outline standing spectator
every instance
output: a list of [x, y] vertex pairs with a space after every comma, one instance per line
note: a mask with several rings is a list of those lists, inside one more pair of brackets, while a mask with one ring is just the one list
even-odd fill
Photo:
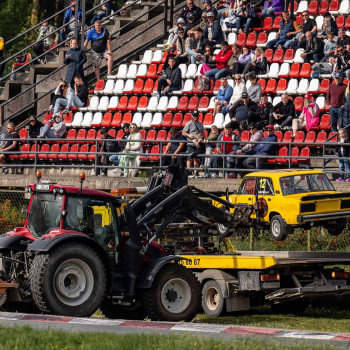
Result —
[[207, 12], [207, 19], [208, 19], [203, 35], [212, 45], [220, 44], [224, 42], [224, 37], [219, 19], [215, 18], [215, 16], [214, 12]]
[[313, 36], [311, 32], [310, 31], [305, 34], [306, 42], [306, 46], [305, 51], [301, 54], [301, 58], [303, 58], [305, 63], [310, 63], [310, 60], [312, 60], [316, 63], [320, 62], [323, 57], [324, 57], [323, 50], [323, 41], [316, 36]]
[[247, 65], [251, 63], [254, 56], [253, 55], [251, 52], [250, 48], [248, 46], [244, 45], [242, 48], [242, 54], [241, 54], [236, 62], [237, 63], [234, 63], [232, 71], [233, 74], [241, 74], [244, 70]]
[[[277, 144], [268, 144], [263, 142], [277, 142], [277, 138], [275, 134], [274, 133], [274, 126], [272, 125], [268, 125], [265, 129], [267, 130], [268, 134], [269, 135], [261, 140], [263, 143], [257, 145], [252, 153], [256, 156], [264, 156], [262, 155], [271, 156], [276, 155]], [[243, 161], [243, 166], [248, 169], [261, 169], [261, 167], [264, 161], [264, 157], [260, 157], [252, 158], [254, 157], [249, 157]]]
[[335, 180], [338, 181], [344, 181], [344, 169], [345, 171], [346, 181], [349, 182], [350, 180], [350, 162], [348, 158], [350, 155], [350, 144], [349, 146], [350, 141], [347, 130], [340, 127], [339, 132], [339, 137], [338, 146], [337, 150], [339, 158], [339, 167], [340, 173], [339, 178]]
[[221, 86], [219, 87], [217, 96], [214, 99], [215, 103], [214, 104], [214, 110], [213, 115], [214, 117], [217, 113], [221, 112], [223, 106], [228, 106], [228, 105], [233, 93], [233, 88], [229, 85], [226, 77], [222, 77], [224, 78], [221, 78]]
[[223, 113], [226, 114], [232, 109], [242, 100], [242, 96], [243, 92], [246, 92], [246, 87], [245, 83], [242, 79], [241, 75], [237, 74], [233, 77], [235, 82], [234, 84], [233, 93], [228, 105], [223, 107], [222, 110]]
[[[215, 7], [213, 7], [212, 2], [211, 0], [203, 0], [203, 2], [204, 12], [205, 10], [208, 14], [209, 12], [213, 13], [215, 18], [218, 18], [218, 13]], [[208, 15], [207, 16], [208, 18]]]
[[77, 75], [80, 75], [84, 81], [84, 71], [83, 66], [86, 61], [87, 61], [86, 56], [84, 51], [78, 47], [78, 44], [77, 39], [73, 38], [70, 43], [70, 48], [67, 52], [64, 58], [64, 63], [68, 66], [66, 74], [65, 80], [67, 83], [72, 85], [73, 77]]
[[43, 123], [42, 123], [35, 118], [35, 116], [31, 116], [29, 119], [28, 136], [28, 143], [30, 146], [34, 143], [29, 139], [35, 139], [39, 137], [41, 128], [44, 127]]
[[[103, 155], [97, 156], [97, 165], [102, 165], [107, 166], [111, 156], [107, 154], [103, 154], [103, 153], [107, 152], [110, 153], [116, 153], [121, 152], [118, 142], [114, 141], [109, 141], [111, 140], [115, 140], [112, 136], [108, 134], [108, 129], [104, 127], [100, 129], [102, 144], [100, 151], [102, 154]], [[107, 176], [107, 168], [103, 167], [104, 168], [96, 168], [96, 176]]]
[[[259, 20], [258, 9], [256, 6], [250, 5], [250, 7], [248, 2], [248, 8], [244, 7], [242, 12], [237, 16], [236, 21], [236, 27], [238, 32], [241, 33], [245, 32], [244, 33], [248, 34], [250, 28], [252, 28], [260, 25]], [[245, 1], [243, 1], [243, 4], [245, 4]], [[243, 30], [243, 26], [244, 24], [244, 28]]]
[[325, 37], [327, 33], [333, 33], [334, 37], [338, 35], [338, 30], [337, 25], [331, 14], [328, 11], [323, 14], [324, 20], [323, 20], [321, 36], [324, 37]]
[[264, 7], [262, 11], [262, 16], [265, 17], [271, 17], [277, 13], [279, 12], [283, 12], [284, 10], [284, 0], [266, 0], [264, 3]]
[[182, 19], [186, 20], [188, 12], [194, 14], [194, 17], [195, 21], [200, 21], [202, 12], [202, 10], [194, 4], [194, 0], [187, 0], [186, 5], [182, 10], [180, 15], [179, 18], [184, 18]]
[[282, 128], [288, 128], [292, 126], [292, 120], [294, 119], [295, 115], [295, 107], [293, 101], [288, 98], [290, 97], [286, 94], [282, 94], [281, 99], [282, 101], [273, 107], [269, 118], [269, 122], [270, 126], [275, 124], [275, 128], [277, 129]]
[[261, 47], [257, 47], [255, 51], [255, 53], [251, 62], [245, 65], [243, 72], [243, 74], [244, 78], [246, 74], [250, 72], [257, 74], [255, 75], [266, 74], [267, 72], [267, 59], [265, 56], [264, 51]]
[[170, 142], [168, 143], [164, 152], [164, 154], [170, 153], [172, 155], [170, 156], [164, 156], [162, 157], [161, 166], [167, 166], [171, 163], [176, 163], [180, 166], [183, 162], [184, 158], [180, 156], [175, 155], [187, 153], [186, 152], [186, 140], [185, 136], [183, 136], [179, 129], [175, 127], [171, 127], [169, 132], [171, 136], [170, 138]]
[[257, 113], [258, 114], [260, 119], [258, 123], [261, 127], [264, 126], [268, 125], [270, 113], [272, 112], [273, 105], [268, 100], [267, 94], [265, 93], [261, 93], [261, 102], [258, 108]]
[[337, 45], [341, 45], [345, 48], [347, 48], [350, 43], [350, 38], [347, 34], [346, 36], [345, 28], [339, 28], [338, 31], [338, 38], [336, 43]]
[[[37, 56], [41, 55], [53, 45], [57, 45], [58, 41], [58, 33], [52, 33], [56, 30], [55, 29], [52, 25], [50, 25], [48, 21], [45, 21], [39, 31], [39, 34], [37, 38], [37, 43], [33, 46], [33, 50]], [[42, 59], [38, 59], [39, 63], [43, 64], [44, 62], [44, 57], [40, 58]]]
[[[121, 156], [119, 166], [123, 168], [123, 173], [124, 177], [132, 176], [136, 176], [137, 170], [129, 168], [132, 167], [138, 168], [140, 164], [140, 157], [135, 153], [142, 153], [142, 140], [142, 136], [140, 132], [136, 123], [130, 123], [130, 134], [128, 138], [128, 141], [124, 150], [125, 154]], [[117, 174], [121, 175], [122, 171], [119, 167]]]
[[5, 64], [1, 62], [5, 61], [4, 60], [3, 52], [4, 48], [4, 38], [0, 36], [0, 79], [2, 78], [3, 72], [5, 68]]
[[89, 41], [91, 41], [91, 58], [92, 64], [95, 68], [96, 79], [100, 81], [100, 72], [101, 60], [103, 57], [107, 59], [107, 71], [108, 69], [107, 75], [109, 75], [112, 70], [113, 60], [111, 48], [111, 42], [108, 30], [105, 28], [103, 28], [100, 21], [95, 21], [95, 27], [89, 31], [84, 44], [83, 50], [86, 51]]
[[[61, 41], [65, 41], [69, 33], [74, 31], [75, 27], [75, 1], [71, 1], [70, 4], [70, 9], [66, 10], [64, 17], [63, 23], [64, 27], [60, 30], [60, 35]], [[79, 21], [83, 20], [82, 19], [82, 10], [80, 9], [79, 8], [78, 13]]]
[[228, 62], [233, 53], [229, 46], [227, 41], [223, 41], [221, 44], [221, 49], [217, 55], [216, 56], [216, 63], [217, 61], [216, 68], [206, 72], [205, 75], [215, 81], [220, 78], [228, 75], [230, 70], [229, 69]]
[[290, 14], [286, 11], [281, 14], [283, 18], [280, 22], [279, 30], [278, 31], [276, 35], [276, 38], [270, 41], [266, 44], [269, 49], [275, 49], [280, 45], [284, 45], [287, 41], [288, 39], [294, 35], [295, 30], [293, 20], [290, 19]]
[[260, 103], [261, 91], [261, 86], [258, 82], [257, 84], [257, 78], [255, 74], [254, 73], [250, 73], [248, 76], [249, 82], [250, 80], [251, 85], [247, 90], [250, 100], [258, 105]]
[[88, 94], [89, 94], [87, 85], [83, 81], [82, 77], [79, 75], [74, 76], [74, 90], [69, 88], [68, 98], [58, 98], [55, 103], [54, 110], [54, 114], [58, 113], [60, 107], [65, 107], [64, 114], [70, 112], [70, 107], [75, 107], [79, 108], [84, 106], [86, 103], [88, 98]]
[[188, 169], [190, 169], [193, 161], [193, 167], [197, 169], [200, 165], [200, 159], [199, 157], [193, 158], [190, 157], [191, 154], [196, 151], [196, 145], [193, 141], [196, 137], [196, 133], [200, 132], [204, 133], [204, 127], [202, 123], [198, 120], [199, 118], [198, 113], [199, 112], [195, 111], [192, 114], [192, 120], [186, 123], [185, 127], [183, 128], [182, 135], [186, 137], [188, 141], [192, 141], [188, 143], [187, 144], [187, 152], [188, 156], [186, 165]]
[[40, 130], [40, 138], [44, 138], [46, 137], [50, 139], [61, 138], [65, 135], [66, 130], [66, 126], [64, 122], [63, 122], [60, 114], [58, 113], [59, 114], [54, 114], [53, 118], [43, 127]]
[[[229, 156], [225, 156], [224, 161], [222, 156], [218, 156], [213, 157], [213, 168], [220, 168], [224, 164], [223, 168], [229, 169], [233, 167], [235, 162], [235, 158], [233, 156], [237, 154], [237, 151], [241, 149], [239, 143], [241, 140], [239, 136], [235, 133], [233, 133], [233, 127], [231, 123], [225, 124], [224, 132], [218, 138], [215, 150], [215, 153], [218, 155], [224, 154]], [[215, 170], [210, 177], [215, 178], [219, 178], [219, 171]], [[228, 178], [229, 174], [224, 172], [224, 178]]]
[[180, 68], [176, 67], [175, 64], [175, 59], [174, 57], [170, 57], [168, 61], [169, 65], [166, 69], [162, 78], [159, 78], [158, 80], [157, 95], [161, 95], [163, 88], [163, 95], [167, 95], [173, 91], [182, 89], [181, 88], [182, 76]]
[[245, 130], [250, 122], [254, 122], [256, 119], [256, 112], [258, 107], [257, 104], [250, 100], [249, 96], [247, 92], [243, 92], [242, 95], [242, 101], [237, 104], [230, 109], [229, 113], [231, 120], [231, 124], [235, 123], [239, 123], [241, 129]]
[[296, 133], [299, 130], [303, 130], [306, 126], [306, 130], [309, 131], [311, 127], [317, 126], [319, 125], [320, 117], [320, 111], [319, 107], [315, 102], [311, 101], [311, 95], [307, 93], [304, 97], [304, 105], [302, 111], [302, 112], [298, 118], [293, 119], [292, 126], [293, 130], [293, 134], [292, 137], [295, 137]]
[[[52, 113], [54, 112], [54, 107], [56, 104], [56, 102], [59, 98], [62, 103], [62, 100], [67, 99], [69, 94], [72, 90], [68, 83], [65, 81], [61, 80], [55, 91], [55, 93], [51, 101], [51, 104], [47, 110], [47, 112]], [[58, 113], [59, 107], [60, 109], [61, 104], [59, 104], [56, 110]]]
[[343, 110], [342, 105], [343, 107], [343, 100], [345, 92], [346, 86], [343, 82], [343, 73], [337, 72], [335, 75], [335, 84], [331, 84], [326, 95], [326, 99], [327, 103], [330, 107], [330, 111], [331, 131], [337, 131], [337, 123], [339, 127], [340, 128], [344, 127], [342, 118]]
[[[212, 125], [211, 127], [211, 131], [209, 135], [204, 141], [206, 145], [205, 152], [206, 155], [212, 155], [213, 152], [215, 147], [216, 142], [219, 136], [219, 134], [218, 129], [216, 125]], [[206, 157], [204, 162], [203, 167], [208, 168], [209, 168], [211, 163], [212, 159], [211, 157]]]
[[198, 27], [197, 28], [193, 30], [194, 34], [194, 39], [190, 40], [190, 46], [186, 48], [186, 52], [187, 52], [190, 58], [190, 63], [194, 64], [197, 63], [201, 63], [203, 59], [204, 52], [206, 45], [207, 41], [203, 35], [203, 34], [202, 30]]
[[7, 133], [6, 138], [8, 139], [0, 148], [0, 164], [3, 168], [2, 172], [3, 174], [7, 174], [9, 172], [9, 168], [5, 167], [4, 167], [10, 159], [9, 157], [10, 153], [3, 153], [1, 152], [15, 151], [13, 152], [19, 151], [19, 141], [10, 139], [19, 139], [19, 135], [18, 134], [15, 130], [15, 124], [11, 122], [7, 124]]

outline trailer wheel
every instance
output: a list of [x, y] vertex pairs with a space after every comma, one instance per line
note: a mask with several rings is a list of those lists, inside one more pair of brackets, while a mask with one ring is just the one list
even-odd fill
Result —
[[302, 314], [306, 310], [310, 303], [309, 298], [301, 298], [303, 299], [299, 299], [283, 303], [276, 304], [272, 303], [270, 304], [272, 311], [276, 314], [289, 314], [298, 315]]
[[[219, 236], [220, 238], [224, 238], [224, 237], [228, 236], [229, 232], [229, 227], [226, 226], [220, 223], [218, 223], [216, 224], [217, 228], [218, 232], [219, 232]], [[222, 206], [219, 208], [223, 211], [225, 211], [228, 209], [224, 206]]]
[[213, 317], [217, 317], [221, 315], [224, 309], [225, 301], [220, 287], [218, 283], [214, 280], [208, 280], [204, 285], [202, 289], [202, 307], [205, 313], [209, 316]]
[[284, 221], [282, 217], [279, 215], [275, 215], [271, 218], [270, 225], [270, 230], [272, 235], [275, 240], [280, 241], [285, 240], [288, 234], [287, 226]]
[[51, 312], [55, 314], [79, 317], [87, 317], [94, 313], [100, 305], [104, 297], [106, 285], [106, 274], [104, 264], [96, 251], [84, 244], [74, 242], [60, 246], [56, 249], [46, 254], [39, 254], [34, 259], [30, 271], [30, 282], [33, 298], [40, 311], [45, 312]]
[[101, 312], [109, 319], [119, 319], [138, 320], [142, 320], [146, 318], [147, 314], [142, 304], [141, 300], [137, 300], [133, 305], [129, 306], [125, 306], [113, 304], [110, 300], [106, 300], [102, 302], [100, 308]]
[[328, 230], [328, 231], [330, 235], [335, 236], [340, 235], [346, 227], [347, 223], [346, 219], [339, 219], [333, 224], [330, 223], [324, 227]]
[[143, 294], [145, 308], [149, 317], [153, 320], [182, 321], [180, 320], [191, 321], [195, 316], [199, 310], [200, 302], [200, 286], [195, 276], [191, 271], [180, 265], [176, 264], [169, 264], [162, 268], [157, 274], [150, 289], [145, 290]]

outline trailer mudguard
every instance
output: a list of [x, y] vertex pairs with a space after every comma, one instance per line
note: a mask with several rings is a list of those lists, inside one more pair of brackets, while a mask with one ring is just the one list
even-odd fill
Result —
[[28, 244], [25, 242], [28, 242], [28, 237], [22, 236], [9, 236], [4, 234], [0, 236], [0, 250], [3, 249], [22, 251], [23, 251], [27, 250]]
[[154, 279], [157, 274], [160, 270], [161, 268], [170, 263], [174, 262], [176, 263], [182, 260], [189, 260], [187, 259], [182, 257], [176, 256], [166, 256], [154, 260], [146, 269], [142, 271], [138, 278], [137, 285], [138, 288], [146, 289], [151, 287]]

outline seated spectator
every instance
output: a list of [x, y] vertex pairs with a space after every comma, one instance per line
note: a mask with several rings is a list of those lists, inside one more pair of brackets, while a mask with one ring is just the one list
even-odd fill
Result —
[[258, 108], [257, 113], [259, 117], [259, 120], [258, 125], [261, 127], [265, 127], [269, 122], [269, 118], [270, 114], [272, 111], [273, 105], [268, 100], [267, 94], [265, 93], [261, 93], [261, 102]]
[[338, 30], [336, 22], [333, 18], [331, 14], [328, 11], [323, 14], [324, 20], [323, 19], [322, 29], [320, 35], [321, 38], [325, 38], [328, 32], [329, 33], [333, 33], [334, 37], [338, 35]]
[[[52, 33], [56, 30], [55, 29], [52, 25], [50, 25], [48, 21], [45, 21], [39, 31], [39, 36], [38, 34], [37, 40], [38, 42], [33, 46], [33, 50], [37, 56], [41, 55], [53, 45], [57, 45], [58, 41], [58, 33]], [[44, 62], [44, 57], [38, 59], [39, 63], [43, 64]]]
[[[210, 0], [203, 0], [203, 4], [204, 10], [202, 10], [207, 12], [207, 15], [209, 12], [213, 13], [215, 18], [216, 18], [220, 17], [218, 16], [218, 12], [214, 6], [212, 5], [212, 1]], [[208, 15], [206, 16], [208, 17]]]
[[334, 34], [331, 32], [330, 31], [327, 35], [327, 40], [324, 45], [323, 54], [324, 52], [324, 58], [320, 61], [323, 62], [328, 62], [328, 59], [331, 57], [335, 57], [336, 42], [334, 40]]
[[96, 8], [95, 13], [90, 23], [92, 26], [97, 21], [101, 21], [102, 19], [106, 17], [107, 6], [106, 8], [105, 4], [104, 6], [105, 0], [95, 0], [93, 8], [94, 7], [98, 6], [99, 4], [101, 5], [97, 10]]
[[[101, 155], [97, 155], [97, 165], [102, 165], [106, 166], [108, 165], [108, 161], [111, 157], [113, 157], [108, 154], [103, 154], [103, 153], [107, 152], [108, 153], [116, 153], [121, 152], [118, 142], [110, 140], [115, 140], [112, 136], [108, 134], [108, 129], [104, 127], [100, 129], [102, 144], [100, 151]], [[107, 176], [107, 169], [108, 168], [105, 167], [101, 168], [96, 168], [96, 176]]]
[[[218, 138], [215, 150], [216, 155], [220, 155], [224, 154], [229, 156], [224, 158], [224, 163], [222, 156], [214, 156], [212, 159], [213, 168], [219, 168], [223, 166], [226, 169], [234, 168], [233, 167], [235, 163], [235, 158], [233, 157], [241, 148], [239, 143], [233, 143], [242, 141], [239, 136], [233, 132], [233, 127], [231, 123], [225, 124], [224, 132]], [[210, 177], [215, 178], [219, 178], [219, 171], [215, 170]], [[224, 177], [228, 178], [229, 174], [228, 172], [224, 173]], [[221, 142], [224, 141], [225, 143]]]
[[221, 44], [221, 49], [217, 55], [216, 56], [216, 68], [206, 72], [205, 75], [215, 81], [219, 79], [228, 75], [230, 70], [229, 69], [228, 62], [233, 53], [229, 46], [227, 41], [223, 41]]
[[[245, 32], [244, 33], [248, 34], [250, 28], [256, 27], [260, 25], [260, 20], [258, 14], [258, 9], [256, 6], [250, 5], [249, 4], [248, 0], [243, 0], [243, 7], [241, 12], [237, 14], [236, 23], [236, 27], [238, 32], [241, 33]], [[244, 30], [243, 28], [244, 25]]]
[[66, 132], [66, 125], [62, 120], [61, 116], [58, 112], [58, 114], [54, 114], [53, 118], [44, 126], [40, 129], [40, 133], [39, 137], [42, 138], [47, 138], [52, 139], [59, 138], [57, 139], [63, 138]]
[[248, 89], [247, 92], [249, 96], [250, 100], [258, 105], [260, 103], [261, 91], [261, 86], [258, 82], [257, 84], [257, 78], [255, 74], [254, 73], [250, 73], [248, 76], [248, 80], [250, 81], [251, 85]]
[[187, 0], [186, 5], [182, 10], [180, 14], [179, 18], [184, 18], [182, 19], [186, 20], [188, 12], [194, 14], [194, 17], [195, 21], [200, 21], [202, 12], [202, 10], [194, 4], [194, 0]]
[[167, 56], [163, 66], [163, 73], [169, 66], [169, 59], [174, 57], [175, 61], [175, 66], [178, 68], [179, 64], [183, 63], [187, 64], [189, 59], [188, 54], [186, 50], [189, 46], [190, 42], [190, 38], [188, 37], [187, 36], [185, 31], [183, 28], [179, 28], [177, 32], [176, 49], [177, 52], [176, 55], [170, 54]]
[[187, 52], [190, 58], [190, 63], [194, 64], [197, 63], [202, 63], [204, 58], [204, 51], [206, 46], [207, 40], [203, 37], [203, 33], [201, 29], [197, 27], [197, 28], [193, 30], [194, 34], [194, 38], [190, 40], [189, 45], [190, 46], [186, 48], [186, 52]]
[[346, 36], [345, 28], [339, 28], [338, 31], [338, 38], [336, 43], [337, 45], [341, 45], [345, 48], [347, 48], [350, 43], [350, 38], [347, 34]]
[[86, 83], [85, 85], [82, 78], [79, 74], [74, 77], [74, 90], [70, 89], [70, 91], [67, 98], [58, 98], [55, 103], [54, 114], [57, 114], [60, 108], [65, 106], [64, 113], [69, 113], [71, 107], [83, 107], [87, 101], [89, 92]]
[[[196, 159], [199, 163], [198, 166], [200, 165], [201, 161], [201, 155], [205, 154], [205, 150], [204, 133], [202, 132], [197, 132], [193, 141], [195, 145], [195, 151], [190, 154], [189, 153], [188, 159], [192, 160]], [[193, 173], [188, 177], [191, 178], [198, 178], [202, 177], [199, 174], [198, 170], [194, 169]]]
[[208, 20], [206, 26], [204, 30], [203, 35], [211, 45], [213, 45], [220, 44], [224, 42], [224, 37], [219, 19], [215, 18], [215, 16], [214, 12], [207, 12], [207, 18]]
[[226, 77], [222, 77], [224, 78], [221, 78], [221, 86], [219, 87], [217, 96], [214, 99], [215, 103], [214, 104], [214, 110], [213, 115], [214, 117], [217, 113], [221, 112], [223, 106], [228, 106], [228, 105], [233, 93], [233, 88], [229, 85]]
[[193, 29], [198, 25], [200, 21], [199, 21], [195, 19], [195, 15], [193, 13], [189, 12], [186, 17], [185, 22], [185, 29], [188, 36], [191, 34]]
[[205, 11], [203, 11], [201, 17], [201, 21], [198, 26], [198, 27], [202, 29], [203, 33], [204, 32], [207, 22], [208, 18], [207, 20], [207, 12]]
[[10, 139], [19, 139], [19, 136], [15, 129], [15, 124], [11, 122], [7, 124], [7, 133], [6, 138], [8, 139], [0, 148], [0, 164], [2, 167], [2, 174], [6, 174], [9, 172], [9, 168], [5, 167], [4, 166], [8, 163], [10, 159], [9, 157], [10, 153], [1, 153], [4, 152], [14, 151], [13, 152], [19, 151], [19, 141]]
[[[70, 4], [70, 8], [66, 10], [63, 21], [64, 28], [60, 29], [60, 37], [61, 41], [65, 41], [69, 33], [73, 32], [75, 28], [75, 1], [71, 1]], [[80, 22], [82, 19], [82, 11], [80, 8], [78, 11], [78, 16]]]
[[73, 87], [71, 83], [76, 75], [82, 76], [82, 80], [84, 80], [84, 70], [83, 66], [87, 59], [85, 53], [82, 49], [78, 47], [77, 39], [73, 38], [70, 42], [70, 48], [65, 55], [64, 60], [64, 64], [69, 65], [66, 72], [65, 81]]
[[182, 135], [186, 137], [188, 141], [190, 141], [187, 145], [187, 153], [188, 155], [187, 159], [186, 166], [189, 170], [190, 169], [193, 162], [193, 168], [199, 168], [201, 159], [198, 157], [194, 158], [190, 156], [193, 152], [195, 152], [197, 148], [195, 143], [193, 141], [196, 137], [196, 133], [200, 132], [204, 133], [204, 127], [202, 123], [199, 120], [198, 112], [194, 111], [192, 114], [192, 120], [186, 123], [185, 127], [183, 128]]
[[280, 22], [279, 30], [278, 31], [276, 35], [276, 38], [270, 41], [266, 44], [269, 49], [274, 49], [278, 48], [279, 45], [284, 45], [290, 37], [294, 35], [295, 34], [295, 30], [293, 21], [290, 17], [289, 13], [286, 11], [281, 14], [283, 18]]
[[28, 136], [28, 143], [30, 146], [34, 143], [29, 139], [35, 139], [39, 137], [41, 128], [44, 127], [43, 123], [42, 123], [35, 118], [35, 116], [31, 116], [29, 119]]
[[211, 70], [216, 68], [216, 57], [214, 54], [214, 49], [212, 46], [208, 45], [205, 48], [203, 59], [203, 63], [201, 68], [200, 73], [203, 76], [205, 76], [205, 73]]
[[[130, 133], [129, 127], [130, 127], [129, 123], [124, 123], [122, 126], [122, 127], [124, 134], [122, 138], [122, 140], [126, 140], [124, 141], [120, 141], [118, 142], [120, 150], [120, 152], [124, 151], [124, 150], [126, 146], [128, 137], [129, 137]], [[109, 161], [116, 166], [118, 166], [120, 161], [121, 155], [122, 154], [115, 154], [117, 155], [112, 155], [109, 157]], [[112, 171], [113, 174], [117, 174], [119, 173], [119, 169], [118, 168], [113, 170]]]
[[[161, 166], [167, 166], [171, 163], [176, 163], [180, 166], [182, 164], [185, 158], [180, 156], [175, 156], [178, 154], [182, 154], [186, 153], [186, 137], [182, 135], [182, 134], [178, 128], [174, 127], [172, 127], [169, 132], [171, 136], [170, 139], [171, 142], [168, 143], [164, 152], [164, 154], [169, 154], [170, 152], [171, 156], [163, 156], [161, 159]], [[178, 141], [179, 142], [174, 142], [174, 141]], [[183, 141], [185, 142], [180, 142]]]
[[47, 110], [47, 112], [52, 113], [54, 112], [54, 106], [56, 105], [56, 101], [59, 99], [64, 100], [62, 99], [67, 99], [69, 94], [72, 90], [68, 83], [65, 81], [61, 80], [57, 87], [55, 91], [55, 93], [51, 101], [51, 104]]
[[[276, 155], [277, 144], [260, 143], [256, 146], [254, 151], [250, 154], [257, 156], [256, 158], [250, 157], [243, 161], [243, 166], [248, 169], [261, 169], [263, 162], [266, 159], [260, 156], [271, 156]], [[261, 140], [263, 142], [277, 142], [277, 138], [274, 132], [274, 125], [269, 125], [265, 128], [269, 135]]]
[[222, 113], [227, 114], [232, 109], [242, 100], [242, 96], [243, 92], [246, 92], [246, 87], [245, 83], [242, 78], [241, 75], [237, 74], [234, 77], [234, 82], [233, 93], [228, 105], [223, 106], [222, 109]]
[[232, 49], [231, 47], [233, 53], [228, 63], [229, 67], [232, 73], [233, 70], [233, 67], [234, 65], [238, 60], [242, 52], [241, 48], [240, 48], [236, 43], [232, 45]]
[[[337, 45], [334, 53], [335, 57], [336, 60], [334, 69], [334, 73], [340, 72], [341, 73], [345, 73], [346, 77], [350, 77], [350, 63], [349, 65], [350, 57], [350, 52], [345, 50], [343, 46], [339, 45]], [[332, 62], [332, 58], [328, 60], [331, 64]]]
[[264, 51], [261, 47], [257, 47], [254, 55], [251, 62], [245, 65], [243, 72], [243, 76], [244, 78], [246, 74], [251, 72], [256, 74], [254, 75], [266, 74], [267, 72], [267, 60], [265, 56]]
[[[302, 32], [303, 26], [304, 25], [296, 23], [296, 29], [292, 36], [287, 40], [283, 46], [284, 49], [287, 49], [292, 48], [293, 44], [294, 45], [293, 49], [295, 50], [299, 41], [299, 39], [303, 34], [303, 30]], [[294, 27], [296, 22], [293, 23]]]
[[[140, 164], [140, 156], [136, 153], [142, 153], [142, 141], [142, 136], [138, 128], [137, 124], [131, 122], [130, 127], [130, 134], [128, 137], [126, 146], [123, 152], [126, 153], [121, 156], [119, 163], [119, 166], [123, 169], [123, 177], [133, 176], [137, 176], [137, 169], [131, 169], [134, 168], [138, 168]], [[122, 170], [119, 168], [118, 171], [112, 172], [122, 176]]]
[[310, 31], [305, 34], [306, 40], [306, 46], [305, 51], [301, 54], [301, 58], [303, 58], [305, 63], [310, 63], [310, 60], [312, 60], [316, 63], [320, 62], [323, 57], [324, 57], [323, 50], [323, 41], [316, 36], [313, 36], [311, 32]]
[[242, 53], [234, 64], [232, 70], [232, 74], [241, 74], [244, 70], [247, 65], [251, 63], [254, 56], [251, 52], [250, 48], [248, 46], [244, 45], [242, 48]]
[[245, 130], [250, 122], [252, 122], [256, 121], [256, 113], [258, 106], [257, 104], [252, 101], [251, 100], [247, 92], [243, 92], [242, 95], [242, 101], [240, 102], [235, 106], [229, 110], [229, 114], [231, 119], [231, 123], [234, 122], [239, 123], [241, 129]]
[[310, 31], [314, 37], [317, 33], [317, 24], [315, 20], [311, 18], [310, 17], [308, 11], [304, 11], [302, 14], [303, 20], [302, 34], [298, 37], [298, 39], [290, 43], [289, 47], [294, 49], [295, 50], [298, 48], [305, 48], [306, 43], [306, 39], [305, 34]]
[[163, 77], [159, 78], [158, 80], [157, 95], [161, 95], [163, 89], [163, 95], [167, 95], [172, 92], [181, 89], [182, 75], [180, 68], [176, 67], [175, 64], [175, 59], [173, 56], [168, 59], [169, 64], [164, 73]]
[[262, 12], [262, 16], [265, 17], [271, 17], [275, 15], [279, 12], [283, 12], [284, 10], [284, 1], [282, 0], [267, 0], [264, 2], [264, 6]]
[[272, 112], [270, 115], [269, 120], [269, 124], [271, 125], [275, 125], [275, 129], [290, 127], [292, 126], [292, 120], [294, 119], [295, 115], [295, 107], [293, 102], [289, 97], [287, 94], [282, 94], [281, 98], [281, 102], [280, 102], [272, 108]]
[[293, 133], [292, 137], [294, 137], [298, 130], [303, 130], [305, 127], [307, 131], [309, 131], [311, 127], [317, 126], [319, 125], [320, 117], [320, 111], [319, 107], [315, 102], [311, 100], [311, 95], [307, 93], [304, 97], [304, 105], [302, 111], [302, 112], [298, 118], [293, 119], [292, 125]]
[[230, 7], [231, 0], [221, 0], [217, 6], [218, 17], [221, 18], [223, 18], [222, 15], [223, 12], [227, 11]]
[[177, 41], [178, 37], [178, 30], [181, 29], [185, 30], [185, 21], [184, 19], [180, 17], [177, 21], [176, 25], [172, 28], [169, 31], [169, 36], [167, 42], [163, 47], [164, 50], [172, 50]]
[[[211, 131], [208, 137], [204, 139], [205, 147], [205, 154], [208, 155], [212, 155], [213, 152], [215, 147], [216, 142], [219, 136], [219, 132], [217, 127], [216, 125], [212, 125], [211, 127]], [[206, 157], [204, 162], [203, 167], [208, 168], [209, 168], [212, 161], [212, 158], [210, 157]]]

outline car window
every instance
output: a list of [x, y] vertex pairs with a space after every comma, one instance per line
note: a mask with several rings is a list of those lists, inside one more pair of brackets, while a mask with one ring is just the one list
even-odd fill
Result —
[[258, 178], [257, 187], [258, 191], [258, 195], [274, 195], [273, 187], [272, 183], [271, 178]]
[[245, 195], [250, 195], [255, 193], [256, 179], [255, 177], [247, 177], [249, 178], [245, 178], [240, 187], [238, 191], [238, 194]]

